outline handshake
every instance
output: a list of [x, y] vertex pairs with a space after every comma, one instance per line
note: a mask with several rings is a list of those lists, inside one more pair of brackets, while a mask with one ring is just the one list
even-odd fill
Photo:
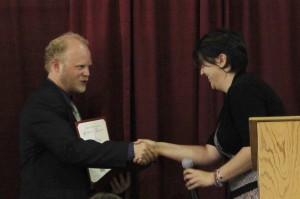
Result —
[[143, 165], [147, 165], [153, 162], [157, 159], [158, 155], [158, 153], [156, 149], [156, 142], [149, 140], [142, 140], [140, 139], [133, 143], [134, 147], [134, 157], [133, 162], [137, 164]]

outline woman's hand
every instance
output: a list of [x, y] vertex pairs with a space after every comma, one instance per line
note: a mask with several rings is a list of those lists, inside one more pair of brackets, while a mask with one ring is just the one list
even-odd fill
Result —
[[196, 169], [188, 168], [189, 169], [185, 169], [183, 173], [185, 182], [186, 182], [186, 187], [190, 190], [199, 187], [205, 187], [214, 185], [214, 173]]

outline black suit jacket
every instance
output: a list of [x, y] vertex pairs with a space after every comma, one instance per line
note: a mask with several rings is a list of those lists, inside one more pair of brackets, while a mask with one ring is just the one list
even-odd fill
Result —
[[87, 141], [78, 138], [74, 122], [76, 121], [72, 113], [70, 105], [68, 104], [61, 91], [50, 81], [46, 81], [38, 91], [34, 93], [25, 105], [22, 111], [20, 121], [20, 147], [21, 169], [21, 190], [20, 199], [84, 199], [88, 198], [89, 180], [87, 170], [88, 167], [114, 168], [119, 167], [126, 167], [128, 154], [128, 142], [117, 142], [109, 141], [101, 144], [91, 140]]

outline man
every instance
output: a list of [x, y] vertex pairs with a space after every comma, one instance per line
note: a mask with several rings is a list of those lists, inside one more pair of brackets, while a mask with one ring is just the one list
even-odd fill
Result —
[[91, 57], [87, 41], [77, 34], [71, 33], [66, 33], [50, 42], [46, 49], [45, 56], [45, 67], [48, 73], [48, 78], [38, 91], [36, 91], [27, 102], [22, 111], [20, 122], [20, 147], [21, 169], [21, 199], [41, 199], [45, 198], [50, 199], [84, 199], [88, 198], [89, 180], [86, 168], [90, 167], [95, 168], [99, 167], [103, 168], [126, 167], [129, 161], [144, 165], [149, 163], [157, 157], [152, 147], [144, 143], [140, 144], [128, 142], [121, 142], [109, 141], [101, 144], [91, 140], [85, 141], [77, 137], [76, 130], [74, 123], [78, 114], [70, 97], [74, 94], [79, 94], [85, 92], [90, 73], [89, 69], [92, 64]]

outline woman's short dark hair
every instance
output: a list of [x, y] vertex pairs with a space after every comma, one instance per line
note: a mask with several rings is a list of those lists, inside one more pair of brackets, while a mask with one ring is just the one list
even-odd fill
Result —
[[215, 59], [222, 53], [227, 56], [227, 62], [225, 68], [229, 65], [231, 66], [231, 71], [236, 73], [245, 72], [248, 63], [247, 52], [243, 39], [240, 34], [232, 30], [221, 29], [215, 30], [210, 32], [203, 36], [197, 44], [193, 54], [194, 63], [198, 69], [202, 65], [203, 61], [213, 64], [215, 64]]

